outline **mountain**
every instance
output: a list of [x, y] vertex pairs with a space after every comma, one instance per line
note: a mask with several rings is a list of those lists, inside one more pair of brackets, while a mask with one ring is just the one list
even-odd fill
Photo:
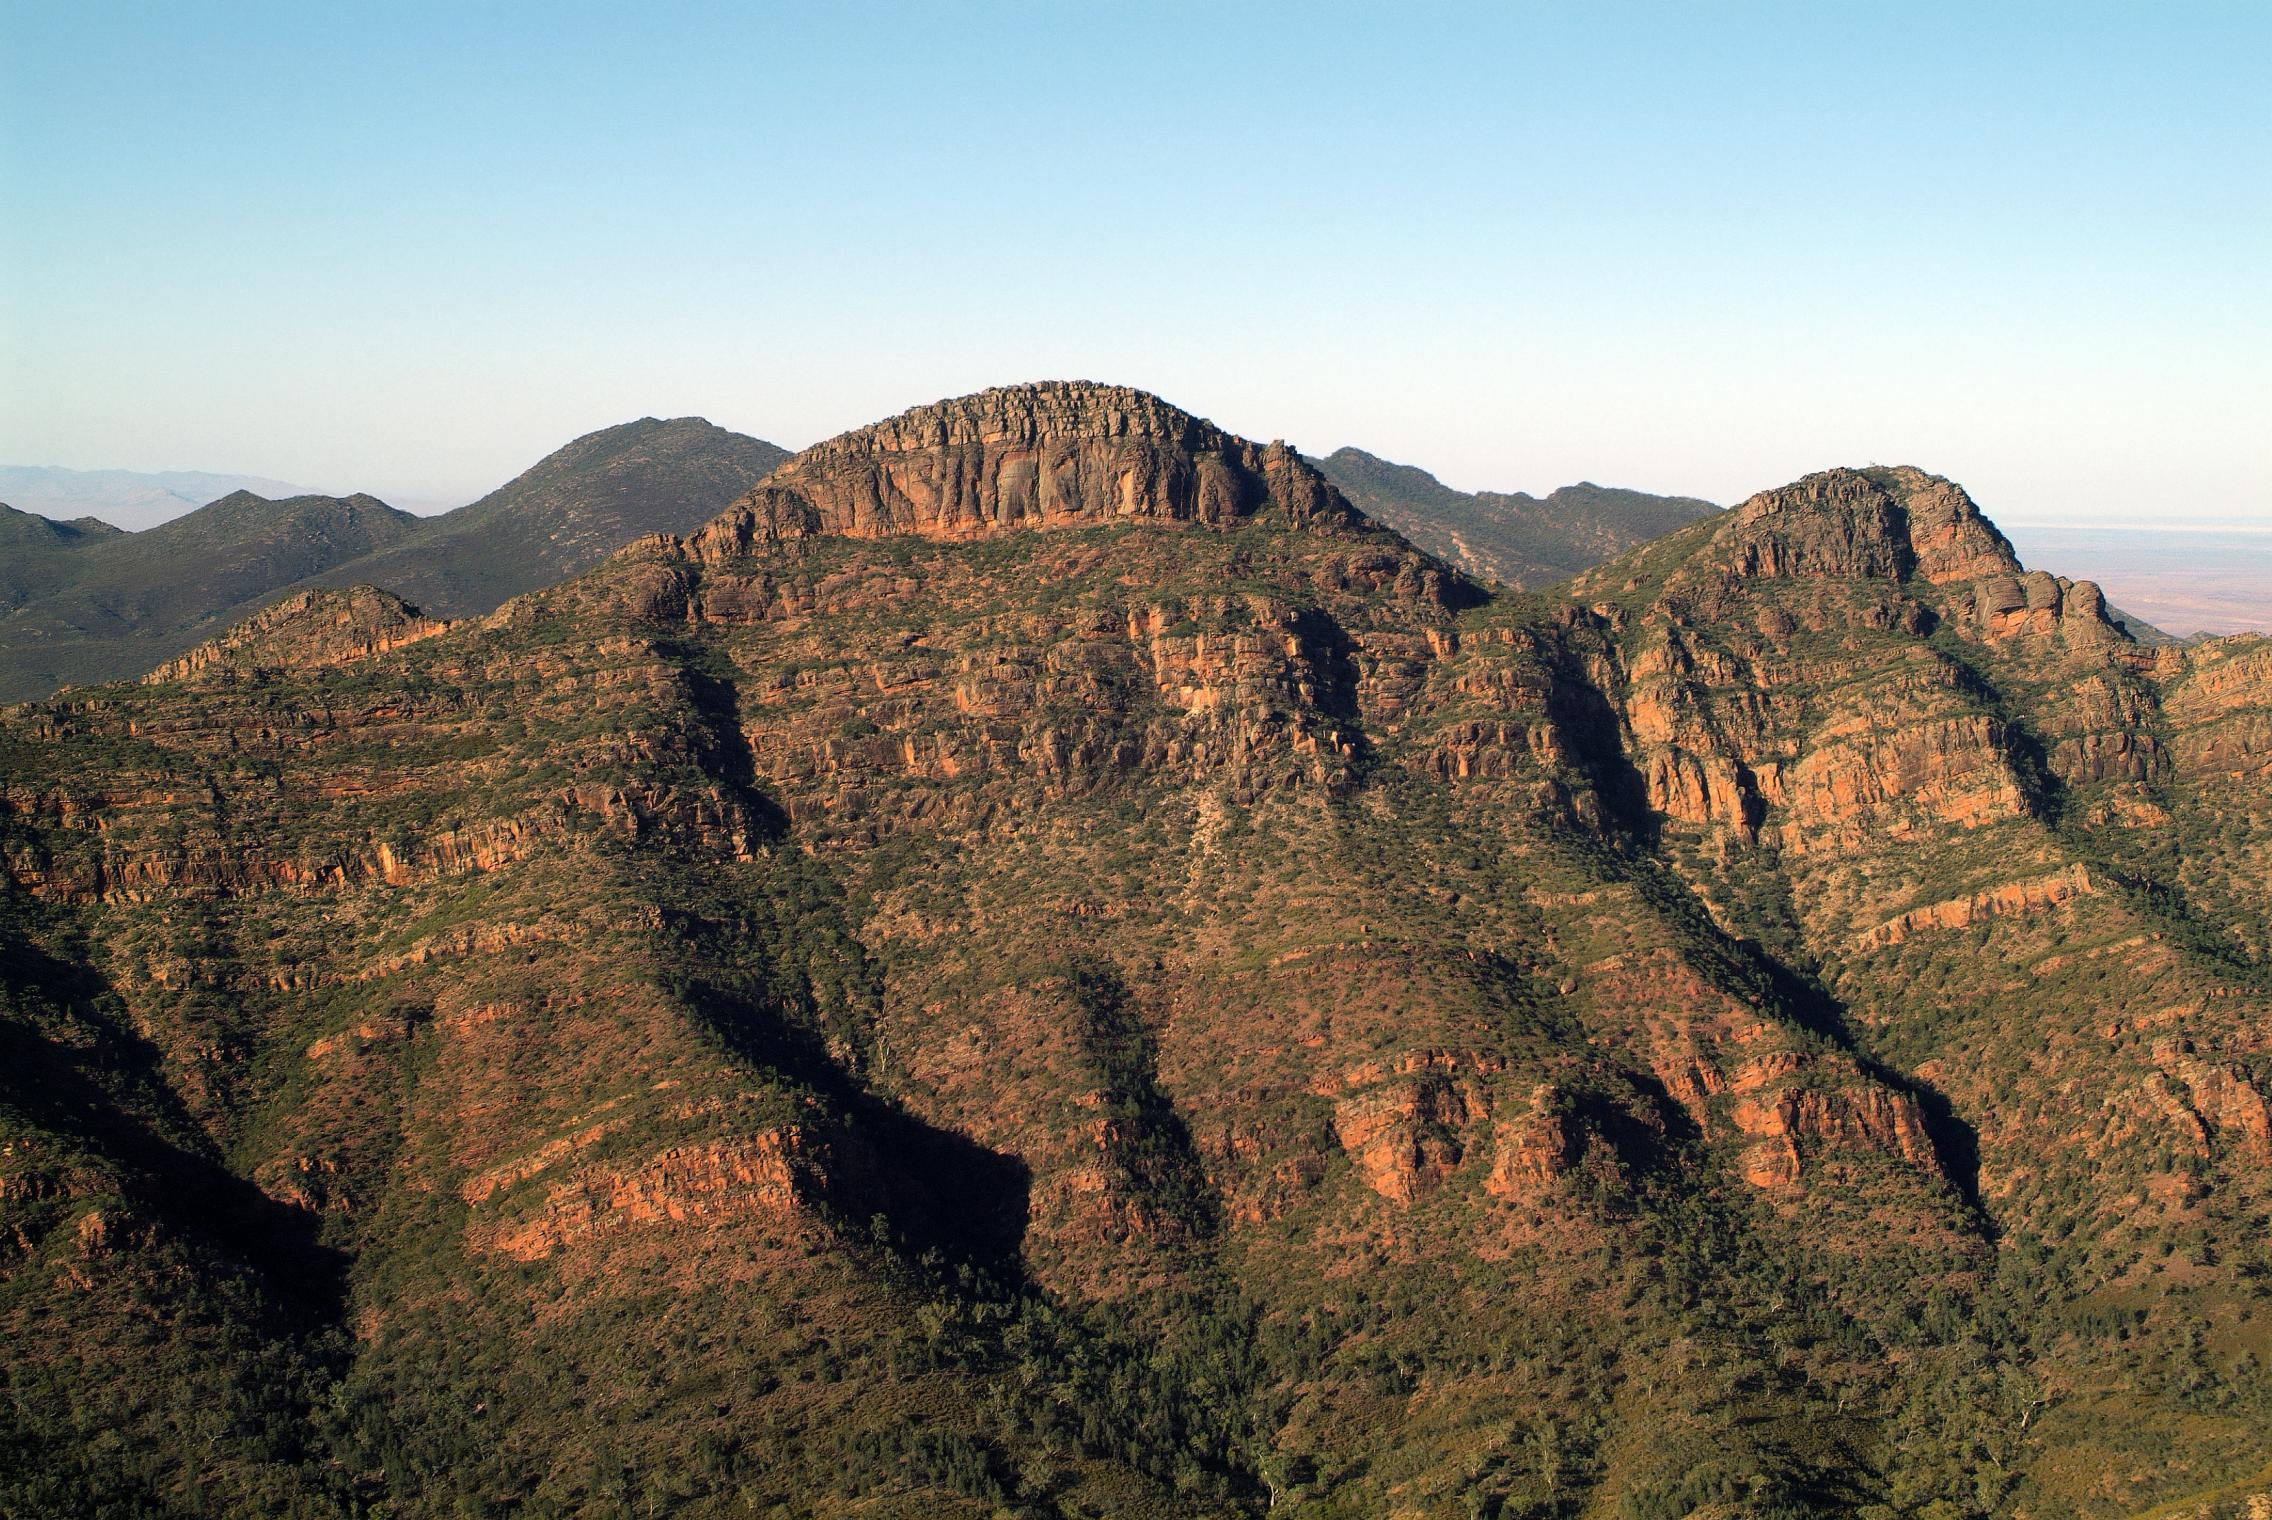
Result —
[[263, 477], [190, 471], [148, 473], [120, 470], [79, 471], [52, 467], [0, 465], [0, 498], [23, 510], [63, 521], [92, 517], [127, 531], [144, 530], [183, 515], [224, 495], [245, 491], [276, 499], [309, 495], [302, 487]]
[[1050, 383], [927, 405], [798, 454], [701, 529], [641, 538], [580, 577], [448, 624], [374, 589], [311, 589], [135, 684], [0, 710], [0, 1512], [380, 1514], [2018, 1516], [2234, 1513], [2272, 1465], [2272, 966], [2272, 640], [2137, 645], [2090, 585], [2028, 570], [1960, 487], [1917, 470], [1829, 470], [1711, 515], [1541, 594], [1488, 590], [1413, 549], [1284, 445], [1255, 445], [1137, 391]]
[[274, 501], [240, 490], [146, 531], [131, 534], [85, 529], [67, 553], [47, 556], [27, 581], [37, 594], [15, 597], [0, 624], [0, 695], [12, 698], [51, 691], [59, 684], [98, 681], [143, 669], [204, 637], [234, 612], [312, 573], [402, 540], [419, 521], [369, 496], [298, 496]]
[[1661, 496], [1585, 483], [1558, 489], [1542, 499], [1522, 493], [1467, 493], [1450, 489], [1422, 469], [1392, 463], [1349, 446], [1312, 463], [1355, 505], [1415, 543], [1478, 578], [1522, 590], [1551, 584], [1719, 510], [1713, 503], [1694, 498]]
[[342, 586], [364, 582], [385, 586], [438, 615], [454, 617], [488, 612], [513, 595], [543, 587], [588, 567], [628, 541], [645, 533], [691, 531], [788, 457], [786, 450], [691, 417], [666, 420], [647, 418], [583, 435], [473, 504], [423, 521], [418, 532], [400, 544], [310, 577], [306, 585]]
[[696, 419], [649, 419], [586, 434], [471, 506], [430, 518], [416, 518], [370, 498], [297, 496], [274, 502], [240, 491], [146, 533], [122, 535], [80, 525], [74, 553], [47, 542], [25, 513], [0, 522], [0, 547], [21, 539], [33, 549], [0, 577], [6, 615], [0, 622], [0, 701], [44, 695], [60, 684], [124, 679], [178, 654], [284, 593], [362, 582], [380, 584], [446, 617], [487, 612], [506, 599], [583, 569], [640, 533], [692, 529], [787, 456], [783, 450]]
[[118, 536], [121, 531], [91, 517], [65, 522], [0, 504], [0, 614], [56, 590], [73, 577], [84, 547]]

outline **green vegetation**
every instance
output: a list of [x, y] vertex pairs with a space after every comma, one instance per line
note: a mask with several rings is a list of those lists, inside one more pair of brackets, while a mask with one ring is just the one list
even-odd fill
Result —
[[258, 668], [26, 706], [0, 717], [0, 1516], [278, 1513], [285, 1516], [1493, 1516], [1544, 1520], [2131, 1515], [2177, 1500], [2238, 1511], [2272, 1455], [2272, 1216], [2267, 1151], [2260, 715], [2244, 648], [2141, 661], [2091, 628], [1988, 639], [1952, 586], [1900, 574], [1901, 511], [1836, 478], [1782, 502], [1769, 548], [1718, 516], [1607, 564], [1568, 598], [1481, 594], [1378, 530], [1260, 513], [1220, 527], [1105, 524], [961, 540], [810, 538], [716, 565], [652, 545], [476, 625], [333, 667], [292, 659], [322, 629], [282, 626]]

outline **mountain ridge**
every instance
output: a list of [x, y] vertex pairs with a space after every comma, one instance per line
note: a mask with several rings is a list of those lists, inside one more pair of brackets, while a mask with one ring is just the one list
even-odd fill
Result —
[[1698, 498], [1658, 496], [1585, 482], [1562, 487], [1541, 498], [1522, 493], [1460, 492], [1416, 466], [1396, 464], [1349, 445], [1313, 463], [1359, 507], [1469, 574], [1518, 589], [1532, 589], [1560, 580], [1641, 542], [1659, 537], [1720, 508]]
[[0, 625], [0, 695], [22, 696], [74, 681], [130, 676], [194, 641], [201, 631], [232, 620], [252, 603], [320, 566], [351, 560], [409, 537], [418, 520], [367, 495], [332, 497], [307, 495], [273, 500], [240, 490], [140, 533], [91, 536], [64, 562], [52, 565], [37, 595], [14, 599]]
[[662, 419], [648, 417], [582, 434], [499, 488], [455, 511], [425, 519], [415, 538], [385, 555], [324, 571], [289, 590], [372, 580], [444, 617], [485, 613], [506, 599], [576, 573], [641, 533], [691, 527], [712, 517], [735, 491], [756, 481], [789, 457], [787, 451], [693, 417]]
[[57, 467], [0, 465], [0, 499], [61, 521], [90, 515], [125, 531], [141, 531], [184, 514], [235, 489], [249, 489], [274, 499], [313, 494], [304, 487], [261, 476], [197, 471], [141, 472], [118, 470], [74, 470]]
[[447, 617], [487, 612], [503, 600], [582, 569], [642, 531], [696, 524], [786, 456], [784, 451], [694, 418], [644, 419], [582, 435], [475, 503], [431, 518], [402, 513], [371, 496], [267, 498], [241, 490], [138, 534], [87, 538], [74, 555], [48, 548], [20, 581], [0, 581], [9, 614], [0, 624], [0, 698], [41, 695], [58, 685], [129, 678], [254, 614], [264, 602], [310, 590], [373, 581]]
[[1193, 433], [1133, 438], [1098, 407], [1071, 429], [824, 455], [689, 533], [644, 537], [579, 576], [440, 629], [378, 592], [319, 593], [150, 682], [0, 710], [0, 947], [6, 954], [0, 1313], [14, 1399], [0, 1409], [9, 1496], [157, 1507], [188, 1491], [334, 1514], [494, 1505], [847, 1515], [1117, 1514], [2127, 1515], [2262, 1472], [2272, 1335], [2262, 1309], [2272, 1118], [2262, 782], [2272, 775], [2272, 639], [2146, 649], [2121, 634], [2090, 583], [2027, 572], [1966, 492], [1923, 471], [1824, 471], [1635, 547], [1551, 592], [1490, 591], [1323, 496], [1289, 451]]
[[927, 405], [824, 441], [792, 457], [734, 507], [731, 522], [714, 523], [695, 536], [696, 551], [722, 544], [819, 534], [967, 538], [1024, 526], [1049, 526], [1141, 515], [1155, 520], [1217, 522], [1244, 515], [1266, 499], [1299, 516], [1352, 513], [1328, 484], [1282, 444], [1255, 446], [1144, 392], [1090, 382], [1045, 382], [994, 389]]

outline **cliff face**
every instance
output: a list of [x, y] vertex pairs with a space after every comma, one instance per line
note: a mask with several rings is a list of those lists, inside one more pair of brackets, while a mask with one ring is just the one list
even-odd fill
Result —
[[1143, 392], [1081, 383], [1051, 383], [998, 389], [926, 406], [823, 443], [797, 456], [691, 541], [697, 555], [710, 558], [744, 552], [751, 543], [822, 534], [869, 538], [909, 535], [968, 540], [1008, 530], [1127, 520], [1226, 523], [1271, 507], [1294, 523], [1356, 516], [1311, 467], [1281, 443], [1261, 447], [1233, 437]]
[[[929, 407], [812, 450], [699, 534], [643, 540], [585, 577], [448, 626], [366, 592], [283, 609], [149, 680], [0, 714], [8, 1124], [0, 1146], [0, 1290], [14, 1407], [5, 1465], [131, 1505], [205, 1486], [347, 1512], [526, 1499], [571, 1511], [636, 1500], [698, 1513], [1254, 1512], [1309, 1503], [1354, 1512], [1683, 1510], [1707, 1479], [1724, 1505], [2111, 1514], [2257, 1470], [2267, 1073], [2263, 890], [2272, 698], [2261, 640], [2147, 652], [2111, 631], [2089, 587], [2029, 581], [1961, 490], [1910, 470], [1814, 476], [1604, 566], [1561, 598], [1488, 597], [1355, 512], [1286, 449], [1247, 444], [1136, 392], [1046, 385]], [[180, 1432], [217, 1400], [242, 1418], [191, 1451]], [[92, 1416], [120, 1434], [100, 1448], [66, 1434]]]

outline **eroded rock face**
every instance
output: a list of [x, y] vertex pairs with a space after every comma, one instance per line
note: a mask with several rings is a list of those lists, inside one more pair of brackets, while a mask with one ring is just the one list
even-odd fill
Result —
[[1448, 1051], [1420, 1051], [1385, 1066], [1364, 1066], [1343, 1074], [1334, 1108], [1334, 1130], [1366, 1186], [1391, 1202], [1407, 1205], [1442, 1186], [1462, 1162], [1493, 1105], [1488, 1079], [1504, 1069], [1504, 1061], [1491, 1055]]
[[2175, 1037], [2157, 1043], [2152, 1054], [2157, 1070], [2148, 1080], [2178, 1130], [2193, 1147], [2205, 1150], [2212, 1137], [2229, 1145], [2237, 1156], [2255, 1166], [2272, 1165], [2272, 1101], [2254, 1076], [2240, 1063], [2203, 1058], [2190, 1039]]
[[1583, 1125], [1569, 1109], [1564, 1094], [1551, 1084], [1542, 1084], [1533, 1092], [1526, 1107], [1520, 1113], [1503, 1111], [1495, 1128], [1492, 1165], [1484, 1186], [1490, 1195], [1503, 1201], [1536, 1204], [1550, 1197], [1553, 1184], [1570, 1171], [1590, 1139]]
[[1784, 1188], [1800, 1183], [1805, 1163], [1814, 1156], [1876, 1152], [1937, 1175], [1940, 1163], [1915, 1098], [1868, 1081], [1848, 1062], [1834, 1061], [1807, 1075], [1843, 1080], [1835, 1087], [1796, 1085], [1787, 1079], [1800, 1075], [1800, 1069], [1753, 1070], [1740, 1073], [1731, 1090], [1740, 1095], [1730, 1111], [1735, 1128], [1751, 1139], [1738, 1160], [1744, 1179], [1759, 1188]]
[[790, 1223], [819, 1196], [825, 1182], [825, 1162], [796, 1127], [751, 1136], [675, 1146], [624, 1164], [576, 1166], [570, 1177], [549, 1186], [541, 1203], [509, 1221], [476, 1232], [476, 1249], [491, 1249], [524, 1261], [620, 1232], [675, 1227], [716, 1230], [749, 1216]]
[[[2194, 1225], [2245, 1260], [2272, 1146], [2252, 934], [2261, 935], [2272, 693], [2260, 644], [2148, 654], [2096, 638], [2089, 592], [2024, 575], [1959, 490], [1915, 472], [1831, 472], [1614, 565], [1573, 599], [1490, 599], [1319, 497], [1293, 464], [1132, 392], [1032, 386], [922, 410], [819, 449], [692, 544], [662, 538], [477, 623], [429, 631], [384, 602], [307, 605], [246, 629], [170, 679], [0, 712], [7, 754], [38, 757], [0, 778], [10, 1052], [40, 1061], [0, 1139], [0, 1271], [9, 1344], [100, 1349], [88, 1309], [148, 1310], [118, 1283], [210, 1281], [153, 1254], [185, 1241], [287, 1282], [306, 1234], [349, 1263], [340, 1302], [305, 1306], [358, 1390], [431, 1378], [458, 1424], [501, 1383], [451, 1336], [614, 1389], [625, 1367], [701, 1366], [593, 1408], [592, 1428], [663, 1473], [691, 1447], [786, 1432], [733, 1481], [786, 1507], [914, 1408], [1067, 1509], [1236, 1512], [1260, 1487], [1176, 1495], [1117, 1458], [1130, 1416], [1063, 1369], [1140, 1361], [1156, 1304], [1202, 1300], [1264, 1330], [1144, 1420], [1263, 1393], [1274, 1450], [1332, 1454], [1351, 1513], [1393, 1509], [1363, 1459], [1394, 1447], [1426, 1503], [1482, 1473], [1471, 1444], [1434, 1453], [1415, 1432], [1504, 1430], [1509, 1397], [1601, 1406], [1605, 1441], [1633, 1450], [1657, 1428], [1622, 1348], [1642, 1325], [1681, 1427], [1736, 1442], [1725, 1390], [1788, 1387], [1788, 1328], [1838, 1315], [1858, 1354], [1810, 1359], [1806, 1375], [1907, 1421], [1918, 1324], [1963, 1308], [2012, 1242], [2102, 1274], [2045, 1288], [2081, 1298], [2114, 1279], [2174, 1322], [2246, 1284], [2203, 1262], [2167, 1302], [2139, 1243], [2208, 1192]], [[547, 1408], [489, 1406], [480, 1453], [485, 1491], [587, 1494]], [[2074, 1387], [2128, 1349], [2078, 1353], [2065, 1301], [2023, 1343]], [[1305, 1362], [1270, 1363], [1281, 1328], [1323, 1327]], [[994, 1283], [1030, 1285], [1072, 1312], [1043, 1324]], [[929, 1503], [913, 1464], [891, 1464], [886, 1502]], [[1028, 1442], [1032, 1410], [1099, 1433]], [[199, 1246], [213, 1198], [233, 1229]]]
[[2021, 569], [2013, 549], [1958, 485], [1912, 468], [1862, 470], [1840, 469], [1807, 476], [1795, 484], [1756, 495], [1734, 510], [1729, 528], [1717, 536], [1723, 550], [1720, 561], [1741, 576], [1775, 578], [1897, 579], [1911, 575], [1933, 585], [1969, 582], [1985, 577], [2018, 575]]
[[2077, 864], [2043, 878], [2003, 883], [1989, 889], [1907, 911], [1866, 932], [1857, 942], [1862, 949], [1897, 945], [1920, 931], [1961, 929], [1987, 917], [2043, 912], [2098, 890], [2086, 867]]
[[148, 683], [252, 678], [263, 672], [305, 672], [364, 660], [443, 633], [450, 624], [422, 616], [416, 607], [377, 587], [358, 586], [339, 590], [321, 589], [297, 593], [276, 603], [220, 636], [159, 667], [144, 679]]
[[712, 560], [744, 554], [755, 544], [825, 534], [872, 538], [906, 535], [965, 540], [1015, 529], [1134, 520], [1222, 524], [1274, 508], [1292, 523], [1350, 523], [1362, 520], [1305, 460], [1281, 443], [1261, 446], [1236, 438], [1143, 392], [1080, 381], [1002, 388], [921, 408], [815, 446], [799, 454], [688, 543], [697, 558]]

